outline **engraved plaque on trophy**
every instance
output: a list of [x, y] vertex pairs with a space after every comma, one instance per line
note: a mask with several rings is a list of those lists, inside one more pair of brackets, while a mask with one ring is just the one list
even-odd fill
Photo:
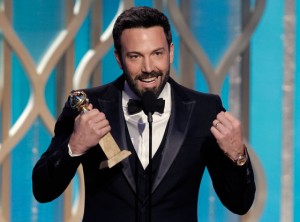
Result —
[[[106, 168], [106, 167], [111, 168], [115, 165], [120, 162], [124, 159], [131, 155], [131, 152], [127, 150], [120, 150], [120, 149], [114, 139], [110, 133], [108, 133], [100, 139], [99, 144], [105, 154], [107, 158], [108, 159], [102, 162], [101, 163], [99, 169]], [[79, 112], [86, 112], [90, 110], [88, 110], [89, 100], [86, 95], [83, 91], [72, 91], [70, 95], [69, 102], [70, 106], [74, 109], [75, 109]]]

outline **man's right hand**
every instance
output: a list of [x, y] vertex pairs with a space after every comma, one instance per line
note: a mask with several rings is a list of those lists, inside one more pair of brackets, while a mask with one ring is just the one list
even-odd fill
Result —
[[99, 143], [100, 139], [111, 130], [108, 120], [106, 118], [105, 114], [101, 112], [97, 109], [93, 109], [92, 104], [89, 104], [88, 108], [90, 111], [83, 113], [79, 115], [75, 118], [73, 133], [71, 135], [69, 143], [69, 147], [74, 155], [79, 155], [84, 153], [92, 147]]

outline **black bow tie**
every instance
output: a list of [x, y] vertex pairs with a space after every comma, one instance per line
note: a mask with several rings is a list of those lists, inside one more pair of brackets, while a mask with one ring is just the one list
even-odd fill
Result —
[[[143, 110], [143, 108], [142, 101], [140, 100], [129, 99], [129, 102], [127, 103], [128, 107], [127, 110], [129, 115], [132, 115], [137, 113]], [[154, 112], [158, 112], [162, 114], [164, 112], [165, 100], [161, 98], [156, 100], [156, 104], [155, 107]]]

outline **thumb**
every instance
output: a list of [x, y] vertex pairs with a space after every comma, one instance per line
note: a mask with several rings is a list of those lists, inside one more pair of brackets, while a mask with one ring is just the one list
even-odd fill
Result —
[[93, 105], [90, 103], [88, 106], [88, 110], [92, 110], [93, 109]]

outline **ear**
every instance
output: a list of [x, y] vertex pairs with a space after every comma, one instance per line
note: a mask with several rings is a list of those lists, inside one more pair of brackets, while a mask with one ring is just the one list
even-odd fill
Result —
[[174, 59], [174, 45], [172, 42], [170, 45], [170, 53], [169, 51], [170, 55], [170, 64], [172, 64]]
[[121, 70], [122, 68], [123, 70], [122, 65], [122, 59], [120, 54], [119, 54], [117, 50], [114, 50], [114, 54], [117, 62]]

